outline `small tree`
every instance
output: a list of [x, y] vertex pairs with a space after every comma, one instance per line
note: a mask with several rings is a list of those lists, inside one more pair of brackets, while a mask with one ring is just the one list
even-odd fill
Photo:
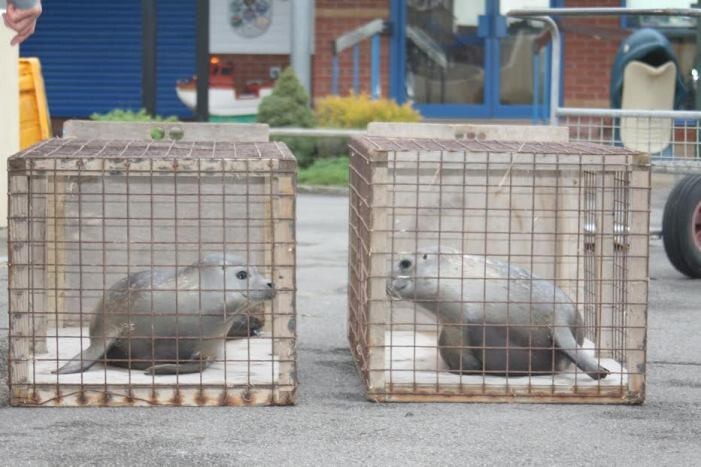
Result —
[[[296, 127], [309, 128], [315, 125], [314, 116], [309, 106], [309, 97], [305, 89], [299, 82], [292, 69], [288, 67], [279, 77], [271, 95], [264, 98], [258, 106], [257, 122], [266, 123], [272, 127]], [[277, 137], [276, 140], [286, 143], [295, 156], [300, 167], [310, 166], [316, 155], [317, 149], [315, 139], [302, 137]]]
[[271, 95], [264, 98], [259, 105], [257, 118], [258, 122], [266, 123], [273, 127], [281, 127], [290, 126], [307, 128], [314, 126], [314, 117], [309, 105], [309, 97], [305, 89], [300, 83], [291, 68], [287, 68], [278, 79]]

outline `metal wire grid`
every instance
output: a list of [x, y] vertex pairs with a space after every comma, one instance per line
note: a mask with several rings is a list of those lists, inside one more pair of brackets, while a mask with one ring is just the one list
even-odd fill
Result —
[[60, 158], [77, 159], [83, 157], [91, 159], [104, 158], [116, 159], [127, 158], [147, 158], [172, 160], [179, 159], [252, 160], [274, 160], [295, 161], [294, 157], [290, 151], [285, 148], [283, 144], [275, 142], [265, 143], [243, 143], [208, 141], [181, 142], [175, 141], [156, 141], [108, 139], [83, 140], [74, 138], [60, 139], [53, 138], [33, 146], [13, 157], [14, 160], [22, 159], [26, 160], [39, 159]]
[[701, 136], [699, 119], [684, 112], [675, 117], [673, 112], [659, 112], [649, 111], [636, 116], [619, 116], [616, 111], [605, 109], [592, 109], [580, 115], [579, 109], [561, 109], [559, 124], [569, 128], [571, 141], [589, 142], [622, 147], [651, 154], [654, 161], [653, 167], [657, 170], [686, 170], [690, 168], [698, 171], [700, 167], [698, 163], [699, 155], [699, 144]]
[[[220, 143], [152, 143], [136, 141], [106, 141], [50, 140], [10, 159], [10, 227], [8, 240], [10, 253], [10, 382], [14, 403], [115, 405], [132, 404], [201, 404], [293, 403], [295, 383], [294, 322], [294, 158], [285, 146], [275, 143], [238, 144]], [[264, 335], [256, 339], [243, 339], [235, 349], [244, 355], [231, 355], [223, 341], [223, 357], [213, 359], [222, 372], [212, 381], [206, 370], [196, 375], [145, 376], [133, 369], [116, 376], [106, 364], [95, 381], [96, 368], [76, 375], [38, 375], [37, 368], [46, 362], [55, 370], [70, 357], [64, 350], [72, 338], [82, 350], [93, 308], [115, 281], [148, 268], [175, 273], [210, 252], [237, 253], [277, 284], [277, 297], [264, 308]], [[180, 291], [175, 274], [175, 286], [156, 288], [152, 282], [139, 290], [149, 294], [153, 310], [153, 293], [175, 293], [175, 309], [171, 315], [177, 322], [184, 315], [178, 308]], [[129, 352], [134, 338], [154, 339], [152, 334], [126, 338], [129, 366], [140, 363]], [[175, 336], [176, 349], [186, 339], [208, 340], [201, 328], [197, 336]], [[231, 363], [244, 367], [242, 376], [228, 374]], [[208, 288], [206, 294], [221, 293], [225, 302], [228, 284], [222, 289]], [[259, 364], [269, 366], [266, 377], [251, 367]], [[64, 325], [77, 326], [77, 333], [65, 332]], [[205, 294], [199, 283], [198, 302]], [[87, 395], [91, 391], [100, 393], [98, 399]]]
[[371, 209], [372, 201], [371, 166], [369, 160], [358, 157], [353, 156], [350, 160], [349, 183], [349, 270], [348, 303], [349, 309], [348, 334], [351, 350], [358, 364], [358, 368], [367, 383], [369, 375], [368, 312], [369, 305], [368, 296], [368, 272], [371, 268], [368, 263], [370, 256]]
[[[394, 400], [420, 400], [432, 396], [502, 396], [516, 393], [532, 397], [556, 396], [625, 397], [641, 388], [630, 391], [631, 376], [644, 377], [633, 364], [644, 357], [645, 309], [639, 307], [647, 300], [638, 297], [632, 304], [628, 283], [633, 281], [641, 292], [646, 273], [629, 273], [631, 265], [647, 264], [647, 231], [631, 230], [630, 219], [648, 218], [649, 180], [639, 176], [632, 180], [629, 175], [635, 170], [647, 173], [645, 160], [620, 148], [578, 144], [414, 140], [377, 138], [355, 138], [351, 145], [349, 336], [352, 348], [371, 397]], [[517, 264], [541, 278], [553, 281], [566, 293], [584, 317], [579, 330], [594, 343], [598, 360], [616, 359], [611, 379], [593, 382], [577, 367], [550, 373], [547, 379], [531, 371], [524, 377], [505, 375], [499, 380], [482, 369], [475, 375], [456, 376], [442, 361], [436, 340], [442, 327], [435, 318], [427, 320], [424, 308], [436, 305], [418, 300], [391, 301], [378, 291], [401, 253], [418, 251], [429, 242], [454, 247], [457, 256], [468, 254]], [[463, 263], [457, 277], [432, 276], [439, 284], [458, 278], [462, 285], [458, 304], [485, 306], [495, 301], [488, 297], [489, 280], [484, 273], [474, 284], [484, 289], [481, 302], [464, 298], [466, 279]], [[508, 298], [513, 280], [502, 281]], [[505, 299], [506, 312], [520, 304]], [[456, 327], [468, 327], [464, 321], [449, 324]], [[631, 304], [635, 306], [635, 318], [630, 322]], [[555, 295], [548, 305], [558, 306]], [[629, 202], [632, 195], [638, 200], [634, 206]], [[490, 348], [478, 346], [483, 355]], [[539, 218], [546, 227], [536, 228]], [[483, 336], [489, 327], [482, 325]]]

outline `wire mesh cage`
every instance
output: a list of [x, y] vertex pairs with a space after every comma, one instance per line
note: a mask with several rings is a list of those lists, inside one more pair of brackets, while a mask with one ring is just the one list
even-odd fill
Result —
[[9, 381], [12, 405], [279, 405], [295, 403], [295, 159], [284, 144], [266, 142], [162, 141], [65, 138], [47, 141], [9, 158], [9, 266], [10, 326]]
[[421, 139], [370, 136], [353, 138], [350, 143], [349, 342], [370, 399], [380, 401], [483, 401], [640, 403], [644, 400], [650, 170], [647, 155], [623, 149], [586, 143], [549, 143]]

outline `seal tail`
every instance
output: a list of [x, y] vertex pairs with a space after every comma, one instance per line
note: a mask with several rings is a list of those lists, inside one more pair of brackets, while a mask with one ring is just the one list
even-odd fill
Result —
[[605, 378], [610, 373], [607, 369], [599, 365], [595, 358], [578, 344], [569, 326], [564, 326], [555, 326], [553, 333], [554, 342], [565, 355], [580, 369], [593, 379], [598, 380]]
[[116, 341], [116, 337], [111, 337], [104, 340], [92, 341], [90, 346], [75, 356], [68, 362], [56, 371], [52, 371], [53, 374], [68, 374], [84, 372], [94, 365]]

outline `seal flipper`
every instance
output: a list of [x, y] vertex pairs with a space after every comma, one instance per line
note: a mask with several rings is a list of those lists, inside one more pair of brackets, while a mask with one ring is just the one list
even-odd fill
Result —
[[100, 358], [104, 356], [107, 351], [115, 342], [117, 338], [115, 337], [106, 337], [105, 339], [98, 342], [91, 342], [90, 346], [74, 357], [67, 363], [57, 370], [51, 372], [54, 374], [68, 374], [84, 372], [96, 363]]
[[577, 342], [569, 326], [561, 325], [555, 325], [553, 331], [553, 338], [556, 345], [575, 365], [593, 379], [598, 380], [603, 379], [610, 373], [607, 369], [599, 365], [596, 359], [583, 349]]
[[184, 374], [191, 373], [196, 373], [204, 371], [214, 360], [213, 356], [208, 355], [198, 352], [192, 356], [191, 360], [178, 363], [172, 363], [155, 365], [148, 368], [144, 373], [148, 375]]
[[259, 335], [263, 326], [263, 322], [258, 317], [244, 313], [238, 313], [233, 316], [232, 324], [228, 332], [227, 338], [231, 339], [240, 338], [254, 337]]
[[484, 374], [484, 367], [482, 361], [474, 354], [469, 334], [467, 329], [462, 329], [458, 326], [453, 326], [447, 325], [442, 327], [438, 342], [439, 352], [442, 358], [448, 367], [450, 372], [454, 374], [466, 375], [475, 374]]

